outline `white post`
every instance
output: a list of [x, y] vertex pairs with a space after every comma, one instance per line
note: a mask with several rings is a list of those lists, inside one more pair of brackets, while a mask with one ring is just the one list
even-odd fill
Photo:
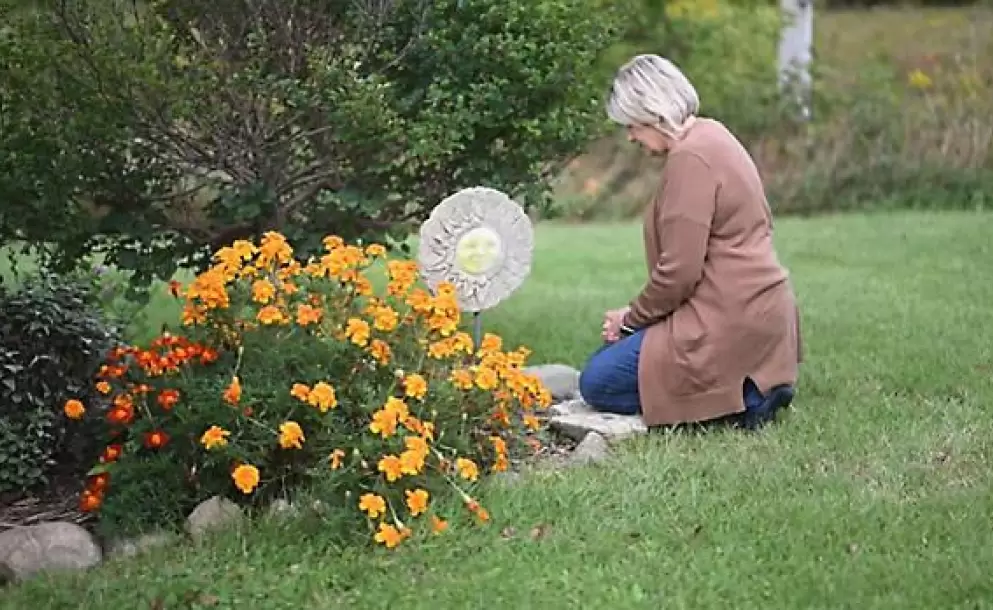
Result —
[[814, 7], [814, 0], [780, 0], [783, 19], [778, 55], [778, 67], [780, 90], [795, 97], [803, 120], [809, 120], [811, 116], [811, 84], [810, 65], [812, 60]]

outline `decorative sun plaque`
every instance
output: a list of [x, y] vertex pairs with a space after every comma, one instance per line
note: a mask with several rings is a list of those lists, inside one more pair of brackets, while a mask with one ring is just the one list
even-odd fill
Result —
[[533, 226], [523, 209], [507, 195], [497, 190], [484, 187], [474, 187], [462, 190], [446, 198], [436, 207], [420, 228], [419, 263], [421, 275], [433, 291], [443, 280], [455, 285], [461, 310], [477, 313], [494, 307], [520, 287], [530, 272], [533, 249]]

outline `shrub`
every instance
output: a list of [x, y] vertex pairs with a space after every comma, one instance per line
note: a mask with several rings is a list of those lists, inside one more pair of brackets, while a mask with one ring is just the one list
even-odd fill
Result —
[[503, 351], [499, 336], [487, 335], [476, 350], [471, 337], [459, 329], [460, 315], [451, 286], [440, 286], [435, 296], [418, 286], [415, 262], [384, 259], [385, 247], [347, 245], [339, 237], [324, 238], [325, 254], [301, 264], [284, 236], [270, 231], [257, 245], [241, 239], [215, 253], [215, 264], [184, 288], [174, 283], [170, 289], [184, 301], [182, 334], [165, 334], [146, 346], [115, 350], [98, 375], [98, 387], [114, 401], [106, 416], [110, 441], [80, 498], [82, 508], [100, 512], [101, 520], [120, 530], [168, 524], [205, 498], [219, 493], [251, 506], [319, 481], [332, 500], [367, 518], [376, 540], [394, 547], [430, 514], [430, 527], [441, 529], [446, 517], [431, 510], [430, 499], [455, 489], [477, 520], [489, 518], [464, 486], [489, 471], [506, 470], [512, 453], [536, 442], [525, 431], [538, 427], [534, 412], [550, 404], [550, 395], [537, 378], [521, 370], [529, 350]]
[[97, 436], [91, 427], [77, 427], [67, 430], [60, 408], [69, 397], [85, 400], [95, 405], [100, 404], [91, 388], [91, 380], [106, 353], [117, 342], [117, 334], [93, 305], [86, 286], [42, 273], [18, 288], [0, 287], [0, 493], [28, 490], [44, 484], [56, 464], [72, 468], [90, 458]]
[[290, 237], [300, 251], [320, 251], [320, 236], [333, 232], [349, 239], [405, 236], [410, 224], [424, 218], [441, 199], [459, 188], [481, 184], [508, 191], [529, 205], [542, 202], [549, 178], [560, 161], [580, 151], [603, 123], [598, 102], [603, 87], [593, 66], [601, 51], [613, 42], [613, 11], [596, 9], [601, 0], [405, 0], [370, 3], [258, 0], [132, 2], [116, 0], [45, 0], [36, 11], [12, 10], [24, 2], [0, 0], [0, 132], [0, 164], [12, 170], [0, 176], [0, 234], [51, 245], [53, 261], [66, 264], [93, 251], [105, 252], [107, 265], [138, 272], [134, 281], [171, 277], [178, 265], [203, 263], [217, 247], [273, 229]]

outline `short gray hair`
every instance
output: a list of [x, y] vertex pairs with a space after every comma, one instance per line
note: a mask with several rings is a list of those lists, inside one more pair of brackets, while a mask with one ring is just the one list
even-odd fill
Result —
[[622, 66], [615, 76], [607, 105], [607, 114], [611, 120], [623, 126], [646, 125], [656, 126], [664, 133], [672, 137], [679, 137], [687, 120], [699, 111], [699, 99], [696, 89], [680, 69], [669, 60], [653, 54], [643, 54], [635, 57]]

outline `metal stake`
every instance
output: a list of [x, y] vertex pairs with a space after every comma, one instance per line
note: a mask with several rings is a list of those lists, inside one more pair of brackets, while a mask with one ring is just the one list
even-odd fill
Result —
[[478, 352], [481, 347], [482, 335], [482, 331], [481, 312], [477, 311], [473, 313], [473, 337], [475, 346], [474, 351]]

